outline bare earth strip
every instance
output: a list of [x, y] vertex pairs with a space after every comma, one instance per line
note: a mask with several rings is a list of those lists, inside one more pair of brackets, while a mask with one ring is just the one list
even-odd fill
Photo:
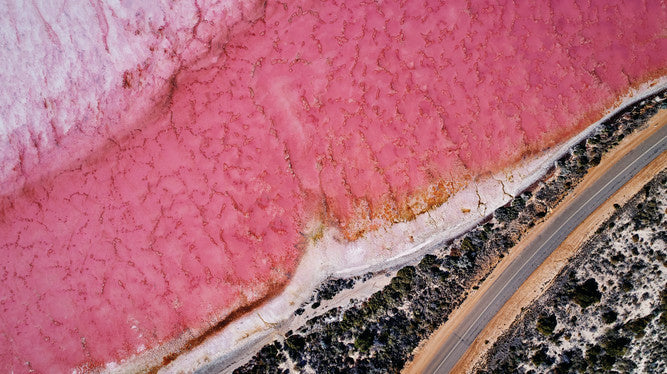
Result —
[[[519, 288], [474, 340], [466, 352], [452, 370], [453, 374], [470, 371], [478, 360], [501, 334], [508, 328], [519, 313], [543, 292], [581, 246], [614, 211], [614, 204], [621, 205], [640, 190], [642, 186], [667, 165], [667, 153], [663, 153], [642, 170], [601, 205], [572, 232], [565, 240], [530, 276]], [[406, 366], [404, 373], [423, 373], [439, 351], [443, 343], [449, 339], [455, 327], [461, 323], [466, 315], [472, 311], [486, 291], [514, 260], [520, 257], [528, 244], [534, 241], [544, 227], [562, 213], [580, 193], [588, 188], [605, 173], [605, 171], [638, 145], [653, 135], [667, 123], [667, 110], [660, 110], [643, 129], [627, 137], [617, 146], [603, 157], [599, 165], [591, 169], [581, 182], [547, 217], [544, 221], [537, 225], [526, 235], [524, 239], [511, 250], [510, 254], [500, 261], [492, 273], [480, 286], [478, 290], [473, 290], [460, 307], [453, 312], [449, 320], [435, 332], [425, 344], [416, 350], [414, 360]]]

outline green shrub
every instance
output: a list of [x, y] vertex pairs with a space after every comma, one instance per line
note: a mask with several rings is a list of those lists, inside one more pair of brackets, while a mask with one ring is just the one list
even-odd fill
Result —
[[626, 353], [627, 347], [631, 341], [631, 339], [623, 336], [619, 336], [617, 332], [612, 330], [607, 333], [602, 339], [601, 344], [607, 354], [616, 357], [621, 357]]
[[615, 357], [611, 355], [606, 355], [606, 354], [600, 357], [600, 366], [604, 371], [608, 372], [612, 369], [614, 364], [616, 361], [616, 357]]
[[598, 290], [598, 284], [594, 278], [590, 278], [584, 282], [574, 287], [573, 291], [571, 296], [574, 302], [584, 309], [591, 305], [596, 303], [600, 301], [602, 294]]
[[537, 320], [536, 327], [539, 332], [546, 336], [551, 335], [554, 331], [557, 324], [557, 320], [556, 315], [552, 314], [547, 316], [542, 316]]
[[634, 287], [630, 279], [626, 278], [624, 278], [621, 282], [621, 283], [620, 287], [622, 291], [627, 292], [631, 291]]
[[540, 367], [542, 365], [551, 365], [554, 361], [553, 357], [552, 357], [548, 355], [546, 347], [544, 347], [535, 352], [531, 359], [531, 360], [536, 367]]
[[508, 222], [512, 221], [517, 218], [518, 218], [519, 212], [515, 207], [511, 206], [507, 206], [505, 207], [501, 207], [496, 210], [494, 214], [496, 218], [499, 222]]
[[418, 265], [419, 269], [424, 272], [427, 272], [432, 266], [436, 264], [436, 256], [435, 256], [431, 254], [426, 254], [422, 259]]
[[370, 329], [366, 329], [356, 338], [354, 345], [359, 351], [363, 352], [367, 352], [372, 345], [374, 341], [374, 337], [373, 333]]
[[295, 334], [286, 339], [285, 342], [286, 347], [290, 348], [295, 351], [299, 351], [303, 350], [306, 344], [306, 342], [304, 338], [300, 335], [299, 334]]
[[644, 335], [646, 327], [652, 318], [651, 314], [641, 318], [634, 319], [628, 322], [623, 326], [625, 330], [632, 332], [636, 337], [641, 337]]
[[601, 346], [596, 344], [596, 345], [589, 347], [586, 351], [585, 358], [587, 365], [593, 368], [596, 366], [599, 360], [599, 357], [602, 352], [602, 348]]
[[616, 321], [617, 319], [618, 314], [614, 311], [612, 310], [608, 310], [602, 314], [602, 319], [605, 324], [610, 324]]
[[472, 241], [469, 237], [466, 237], [462, 240], [461, 245], [461, 250], [464, 251], [476, 251], [477, 249], [474, 245]]
[[411, 281], [415, 276], [416, 274], [416, 269], [412, 266], [405, 266], [398, 271], [396, 277], [400, 278], [403, 280]]

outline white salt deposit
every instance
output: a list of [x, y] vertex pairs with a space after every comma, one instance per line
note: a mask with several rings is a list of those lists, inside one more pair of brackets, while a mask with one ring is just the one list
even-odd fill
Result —
[[[354, 242], [346, 242], [335, 229], [326, 229], [323, 238], [308, 247], [292, 279], [283, 293], [251, 313], [232, 323], [196, 348], [183, 354], [160, 371], [166, 373], [178, 373], [191, 372], [211, 362], [222, 363], [230, 371], [254, 354], [262, 345], [270, 342], [281, 332], [298, 328], [303, 319], [295, 320], [294, 311], [307, 301], [319, 284], [330, 277], [341, 278], [363, 274], [367, 272], [394, 268], [416, 260], [433, 250], [442, 242], [460, 236], [498, 208], [541, 178], [556, 160], [593, 131], [596, 126], [630, 103], [661, 90], [667, 87], [667, 78], [663, 78], [647, 84], [618, 100], [614, 110], [609, 110], [607, 115], [572, 139], [537, 156], [522, 162], [513, 169], [503, 171], [473, 183], [440, 206], [419, 216], [414, 221], [398, 223], [370, 233]], [[131, 372], [133, 368], [140, 367], [145, 358], [139, 357], [115, 368], [112, 372]]]
[[[0, 70], [0, 79], [5, 82], [21, 82], [20, 86], [7, 84], [0, 93], [0, 178], [12, 172], [18, 163], [18, 154], [40, 152], [54, 146], [54, 142], [76, 128], [84, 132], [109, 116], [120, 116], [126, 104], [106, 101], [115, 90], [131, 89], [134, 95], [127, 95], [134, 103], [151, 100], [187, 56], [197, 56], [208, 48], [206, 42], [214, 38], [211, 25], [222, 19], [225, 12], [239, 12], [230, 1], [222, 1], [198, 8], [195, 2], [152, 1], [37, 1], [0, 2], [0, 44], [3, 48], [2, 61], [6, 68]], [[292, 320], [296, 308], [310, 297], [313, 290], [328, 277], [345, 277], [398, 266], [417, 259], [443, 241], [462, 234], [509, 199], [541, 177], [551, 164], [592, 129], [593, 125], [578, 137], [537, 157], [527, 160], [516, 168], [473, 183], [441, 206], [417, 217], [414, 221], [396, 224], [369, 234], [354, 243], [345, 242], [334, 229], [327, 230], [322, 239], [308, 248], [292, 280], [283, 293], [254, 312], [236, 321], [195, 349], [182, 355], [165, 368], [163, 372], [190, 372], [210, 361], [227, 360], [230, 366], [268, 340]], [[109, 372], [133, 372], [151, 362], [160, 362], [162, 355], [177, 350], [186, 341], [185, 337], [148, 351], [127, 362], [107, 364]], [[629, 95], [616, 106], [621, 107], [631, 100], [664, 88], [666, 80], [662, 79]]]
[[[43, 157], [44, 152], [54, 147], [60, 139], [75, 128], [84, 133], [97, 132], [100, 123], [117, 125], [133, 121], [126, 115], [137, 112], [123, 110], [130, 102], [139, 107], [149, 108], [148, 102], [155, 97], [177, 69], [190, 58], [198, 57], [210, 47], [206, 43], [218, 37], [212, 33], [223, 20], [232, 20], [239, 16], [242, 1], [220, 1], [198, 7], [194, 1], [120, 1], [78, 0], [70, 1], [0, 1], [0, 45], [2, 46], [0, 80], [15, 84], [5, 84], [0, 92], [0, 182], [0, 193], [11, 190], [15, 185], [3, 185], [8, 176], [13, 176], [20, 159]], [[126, 95], [111, 95], [115, 91], [123, 91]], [[104, 129], [107, 133], [118, 129]]]

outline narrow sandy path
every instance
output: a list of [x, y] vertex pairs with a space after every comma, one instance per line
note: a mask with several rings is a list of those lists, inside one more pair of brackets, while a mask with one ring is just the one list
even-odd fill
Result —
[[[501, 309], [481, 332], [451, 372], [457, 373], [469, 371], [483, 354], [508, 327], [519, 314], [522, 308], [528, 305], [546, 289], [553, 279], [586, 240], [590, 237], [597, 227], [613, 213], [613, 204], [623, 204], [667, 164], [667, 154], [662, 154], [622, 187], [571, 233], [567, 238], [527, 280]], [[492, 273], [480, 286], [478, 290], [474, 290], [459, 308], [453, 312], [449, 320], [433, 334], [426, 344], [417, 349], [414, 360], [405, 368], [404, 373], [422, 373], [454, 329], [474, 307], [487, 289], [506, 269], [508, 265], [521, 255], [528, 244], [533, 241], [549, 221], [560, 215], [579, 193], [585, 190], [603, 175], [608, 168], [667, 123], [667, 110], [660, 110], [643, 129], [627, 137], [609, 153], [605, 155], [599, 165], [591, 169], [582, 182], [548, 215], [546, 220], [535, 226], [517, 246], [500, 262]]]

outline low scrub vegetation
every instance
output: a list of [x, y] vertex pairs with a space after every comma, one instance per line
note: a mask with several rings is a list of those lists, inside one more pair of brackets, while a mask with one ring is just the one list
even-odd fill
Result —
[[522, 373], [551, 372], [555, 373], [644, 372], [667, 373], [667, 326], [665, 322], [667, 310], [667, 273], [664, 261], [667, 244], [665, 211], [667, 207], [667, 169], [657, 176], [623, 207], [618, 207], [614, 215], [580, 251], [558, 276], [552, 286], [515, 321], [510, 328], [492, 347], [477, 369], [478, 373]]
[[[387, 285], [366, 299], [330, 309], [312, 318], [294, 332], [289, 332], [263, 348], [246, 364], [236, 369], [234, 373], [275, 373], [286, 372], [347, 373], [400, 372], [416, 347], [447, 319], [450, 314], [464, 299], [468, 291], [486, 277], [497, 263], [517, 241], [563, 199], [571, 188], [578, 183], [590, 167], [597, 164], [604, 153], [656, 112], [665, 101], [648, 99], [604, 123], [589, 137], [556, 163], [556, 167], [539, 183], [496, 211], [489, 219], [458, 239], [444, 244], [433, 253], [425, 255], [419, 263], [401, 268]], [[543, 370], [548, 367], [560, 368], [561, 372], [594, 366], [587, 364], [588, 356], [599, 367], [610, 365], [611, 359], [623, 353], [612, 349], [610, 340], [589, 348], [578, 347], [561, 351], [555, 356], [550, 346], [572, 335], [570, 319], [578, 316], [567, 311], [556, 312], [555, 306], [550, 312], [534, 317], [528, 331], [542, 336], [542, 345], [520, 349], [516, 343], [501, 345], [505, 351], [501, 359], [491, 358], [488, 367], [494, 372], [513, 372], [528, 363]], [[559, 290], [558, 303], [575, 305], [581, 313], [597, 312], [605, 298], [605, 286], [599, 278], [573, 275]], [[333, 298], [338, 292], [354, 286], [358, 278], [353, 281], [343, 279], [331, 280], [318, 290], [309, 303], [316, 309], [321, 301]], [[638, 217], [636, 225], [654, 226], [661, 219], [660, 206], [656, 201], [655, 209]], [[625, 315], [610, 307], [604, 323], [613, 324], [625, 320]], [[617, 343], [629, 344], [624, 329], [619, 337], [609, 336]], [[629, 285], [635, 283], [632, 271], [628, 271]], [[309, 305], [303, 305], [295, 314], [302, 315]], [[638, 330], [640, 326], [630, 325], [628, 331]], [[622, 316], [617, 322], [612, 312]], [[664, 99], [666, 95], [663, 91], [658, 97]], [[626, 260], [618, 256], [617, 262]]]

